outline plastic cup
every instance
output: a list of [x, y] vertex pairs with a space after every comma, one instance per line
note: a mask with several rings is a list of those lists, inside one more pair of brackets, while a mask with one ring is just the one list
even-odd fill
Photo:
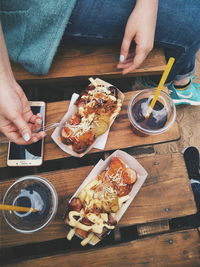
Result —
[[157, 101], [153, 109], [149, 118], [145, 118], [147, 111], [155, 93], [155, 89], [146, 89], [141, 91], [135, 95], [133, 97], [129, 103], [128, 108], [128, 116], [131, 123], [132, 129], [135, 134], [143, 137], [153, 135], [161, 134], [168, 130], [173, 124], [175, 120], [176, 116], [176, 108], [172, 100], [168, 95], [168, 94], [163, 91], [161, 91]]
[[38, 212], [30, 212], [32, 211], [24, 212], [10, 211], [4, 210], [3, 215], [6, 221], [10, 227], [17, 231], [21, 233], [33, 233], [43, 228], [49, 224], [53, 219], [57, 211], [58, 199], [56, 191], [52, 184], [46, 179], [41, 177], [33, 176], [27, 176], [19, 179], [9, 187], [5, 195], [3, 200], [3, 204], [21, 206], [33, 208], [39, 210]]

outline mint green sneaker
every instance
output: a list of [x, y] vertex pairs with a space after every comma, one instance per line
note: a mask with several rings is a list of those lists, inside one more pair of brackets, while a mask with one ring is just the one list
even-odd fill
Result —
[[198, 84], [192, 81], [195, 77], [193, 76], [191, 77], [191, 81], [190, 83], [186, 88], [180, 89], [175, 88], [173, 84], [169, 85], [168, 88], [170, 92], [170, 96], [172, 99], [175, 105], [185, 104], [192, 105], [196, 105], [194, 106], [200, 105], [200, 84]]

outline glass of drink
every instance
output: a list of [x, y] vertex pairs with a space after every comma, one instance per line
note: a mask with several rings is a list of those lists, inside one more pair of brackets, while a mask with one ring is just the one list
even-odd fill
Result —
[[173, 124], [175, 120], [176, 116], [176, 109], [174, 104], [172, 100], [168, 95], [168, 94], [163, 91], [161, 91], [157, 101], [149, 117], [150, 118], [146, 118], [147, 111], [155, 93], [155, 89], [146, 89], [141, 91], [137, 94], [133, 96], [133, 97], [129, 103], [128, 108], [128, 116], [131, 123], [132, 129], [134, 133], [140, 136], [146, 136], [159, 134], [164, 132], [168, 130]]
[[20, 206], [24, 207], [28, 207], [39, 210], [37, 212], [33, 212], [29, 211], [28, 212], [10, 211], [4, 210], [3, 215], [6, 221], [10, 227], [19, 232], [24, 233], [32, 233], [37, 231], [45, 227], [51, 222], [55, 215], [57, 210], [58, 202], [58, 198], [55, 189], [51, 183], [47, 179], [35, 176], [27, 176], [19, 179], [13, 184], [10, 186], [5, 194], [3, 201], [3, 204], [10, 205]]

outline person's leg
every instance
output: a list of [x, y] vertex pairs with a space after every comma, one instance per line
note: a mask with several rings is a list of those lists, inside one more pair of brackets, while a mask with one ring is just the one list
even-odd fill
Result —
[[167, 0], [160, 0], [159, 5], [157, 23], [155, 38], [155, 44], [160, 47], [164, 47], [166, 58], [167, 61], [171, 57], [175, 57], [176, 61], [168, 78], [168, 82], [176, 80], [180, 80], [190, 76], [194, 69], [195, 63], [195, 55], [200, 47], [200, 34], [199, 36], [200, 28], [200, 1], [192, 0], [173, 0], [175, 1]]
[[[158, 16], [155, 37], [155, 45], [164, 48], [167, 61], [171, 56], [175, 57], [176, 61], [169, 76], [168, 81], [180, 80], [190, 76], [194, 69], [195, 59], [195, 54], [200, 47], [200, 16], [200, 1], [192, 0], [173, 0], [159, 0]], [[135, 1], [131, 0], [101, 0], [97, 1], [93, 0], [78, 0], [69, 22], [67, 29], [64, 35], [64, 39], [71, 40], [76, 40], [84, 42], [109, 43], [115, 42], [120, 44], [123, 37], [125, 26], [128, 18], [135, 5]], [[154, 77], [154, 81], [157, 81], [159, 77]]]
[[[171, 56], [175, 57], [176, 61], [170, 74], [168, 79], [168, 83], [175, 80], [181, 81], [185, 83], [194, 69], [195, 54], [199, 47], [200, 43], [200, 21], [199, 17], [200, 11], [200, 1], [190, 0], [187, 1], [183, 0], [159, 0], [158, 18], [155, 37], [155, 44], [165, 49], [166, 60]], [[120, 47], [123, 36], [126, 23], [129, 16], [135, 5], [135, 1], [131, 0], [115, 0], [101, 0], [97, 1], [93, 0], [78, 0], [69, 22], [67, 29], [64, 35], [64, 40], [69, 41], [77, 41], [85, 43], [118, 43]], [[198, 89], [198, 85], [194, 84], [192, 88], [189, 89], [193, 92], [186, 92], [186, 101], [190, 104], [200, 104], [200, 94]], [[171, 97], [174, 98], [178, 98], [175, 88], [169, 88], [172, 90]], [[160, 77], [153, 77], [154, 84], [158, 84]], [[194, 101], [188, 98], [188, 95], [193, 97]], [[183, 95], [183, 93], [178, 93], [179, 95]], [[179, 100], [175, 99], [173, 100], [179, 102]]]
[[135, 0], [114, 0], [78, 0], [76, 5], [73, 11], [68, 25], [63, 37], [64, 40], [69, 41], [76, 41], [84, 43], [95, 43], [99, 44], [112, 43], [117, 43], [120, 45], [122, 40], [127, 20], [135, 5]]
[[[171, 97], [176, 105], [181, 104], [200, 105], [200, 85], [192, 81], [191, 75], [194, 71], [195, 63], [195, 55], [200, 47], [200, 34], [199, 36], [200, 28], [200, 1], [190, 0], [187, 1], [183, 0], [176, 0], [172, 1], [168, 0], [160, 0], [159, 3], [158, 15], [155, 39], [155, 45], [164, 48], [166, 58], [167, 62], [170, 57], [175, 57], [175, 63], [168, 77], [166, 85], [169, 87]], [[148, 84], [154, 86], [158, 84], [161, 76], [152, 76], [143, 79], [143, 84], [146, 80], [146, 85]]]
[[[194, 69], [195, 59], [195, 54], [200, 47], [200, 16], [200, 1], [192, 0], [173, 0], [159, 0], [158, 15], [155, 38], [155, 46], [163, 47], [165, 51], [166, 59], [172, 56], [175, 57], [176, 61], [169, 77], [168, 81], [179, 80], [190, 76]], [[135, 1], [131, 0], [101, 0], [97, 1], [93, 0], [78, 0], [69, 22], [67, 29], [64, 35], [64, 39], [72, 40], [73, 39], [84, 42], [109, 43], [116, 42], [120, 44], [123, 37], [125, 26], [128, 18], [135, 5]]]

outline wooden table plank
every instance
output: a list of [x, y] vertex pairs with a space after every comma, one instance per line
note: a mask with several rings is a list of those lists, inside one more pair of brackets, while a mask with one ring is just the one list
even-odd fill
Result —
[[[111, 45], [91, 45], [75, 44], [65, 44], [60, 46], [56, 55], [53, 62], [52, 66], [48, 75], [34, 75], [25, 70], [22, 66], [18, 64], [12, 63], [12, 67], [16, 80], [23, 81], [27, 80], [30, 82], [33, 80], [57, 79], [64, 78], [81, 77], [100, 76], [105, 78], [107, 77], [111, 78], [122, 77], [121, 70], [117, 69], [116, 67], [119, 60], [119, 55], [120, 47]], [[130, 77], [142, 75], [150, 75], [161, 74], [165, 68], [166, 64], [164, 53], [162, 49], [153, 49], [149, 54], [141, 66], [132, 72], [127, 75], [125, 75]]]
[[[142, 164], [149, 174], [146, 181], [138, 194], [119, 223], [119, 226], [126, 226], [136, 224], [142, 224], [152, 221], [156, 221], [188, 215], [196, 213], [196, 207], [187, 175], [186, 168], [183, 159], [182, 154], [177, 153], [170, 155], [149, 156], [137, 159]], [[1, 244], [3, 247], [19, 245], [20, 244], [40, 242], [58, 238], [62, 238], [66, 236], [66, 229], [63, 223], [62, 218], [65, 208], [66, 203], [64, 201], [67, 197], [69, 198], [76, 190], [88, 174], [92, 168], [92, 166], [88, 166], [75, 169], [63, 170], [38, 174], [39, 175], [48, 179], [55, 187], [58, 193], [60, 206], [56, 218], [49, 226], [39, 232], [32, 235], [26, 235], [20, 234], [9, 228], [1, 217]], [[4, 194], [9, 185], [13, 183], [15, 179], [3, 182], [0, 183], [0, 190], [1, 201]]]
[[[36, 259], [24, 260], [14, 265], [16, 267], [31, 266], [50, 267], [58, 266], [79, 267], [87, 266], [94, 267], [100, 266], [113, 267], [120, 267], [124, 266], [128, 267], [145, 265], [152, 266], [200, 266], [200, 259], [199, 255], [200, 245], [200, 238], [197, 229], [187, 230], [159, 235], [126, 243], [115, 245], [111, 247], [105, 247], [100, 249], [84, 250], [80, 252], [75, 251], [73, 252], [60, 254]], [[14, 266], [13, 264], [5, 265], [6, 266]]]
[[[177, 122], [166, 132], [162, 134], [145, 137], [141, 137], [134, 134], [131, 129], [127, 114], [127, 106], [132, 96], [139, 92], [134, 91], [125, 93], [125, 98], [122, 109], [111, 128], [105, 149], [105, 151], [131, 147], [138, 146], [160, 143], [177, 140], [180, 138], [179, 128]], [[69, 101], [62, 101], [58, 102], [48, 103], [47, 105], [46, 122], [47, 124], [60, 121], [68, 109]], [[44, 160], [50, 160], [62, 158], [71, 156], [70, 155], [62, 151], [53, 141], [50, 136], [53, 130], [52, 130], [45, 139]], [[7, 144], [0, 144], [0, 148], [1, 152], [0, 157], [0, 167], [6, 167], [7, 148]], [[93, 149], [89, 153], [99, 152], [101, 150]]]

